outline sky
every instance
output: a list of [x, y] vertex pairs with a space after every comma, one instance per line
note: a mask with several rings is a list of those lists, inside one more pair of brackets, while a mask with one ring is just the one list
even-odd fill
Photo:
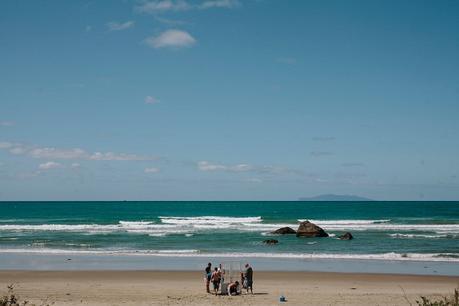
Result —
[[327, 193], [357, 195], [379, 200], [459, 200], [459, 1], [403, 1], [211, 0], [29, 1], [0, 1], [0, 200], [290, 200]]

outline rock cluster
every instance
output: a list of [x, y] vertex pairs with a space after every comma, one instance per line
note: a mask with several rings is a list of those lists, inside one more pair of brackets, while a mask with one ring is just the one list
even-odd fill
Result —
[[272, 234], [278, 234], [282, 235], [287, 234], [296, 234], [296, 231], [293, 229], [289, 227], [283, 227], [281, 228], [280, 228], [272, 232]]
[[263, 243], [270, 245], [275, 244], [277, 244], [279, 241], [275, 239], [266, 239], [268, 240], [264, 240]]
[[[290, 227], [282, 227], [270, 233], [273, 234], [283, 235], [288, 234], [296, 234], [297, 237], [305, 237], [309, 238], [316, 237], [329, 237], [329, 235], [320, 227], [315, 224], [308, 221], [304, 221], [299, 224], [299, 226], [296, 231]], [[354, 238], [350, 232], [347, 232], [337, 238], [341, 240], [350, 240]], [[279, 241], [275, 239], [268, 239], [263, 241], [263, 243], [268, 244], [277, 244]]]
[[344, 233], [343, 235], [339, 236], [339, 239], [344, 240], [349, 240], [353, 239], [353, 237], [351, 233], [349, 232]]

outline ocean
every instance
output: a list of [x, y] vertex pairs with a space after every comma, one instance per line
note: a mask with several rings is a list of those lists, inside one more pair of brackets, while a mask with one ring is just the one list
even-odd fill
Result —
[[[175, 257], [276, 258], [321, 259], [357, 259], [442, 262], [459, 262], [459, 202], [241, 202], [182, 202], [0, 202], [0, 253], [17, 254], [84, 254], [166, 256]], [[327, 238], [298, 238], [293, 235], [272, 235], [271, 231], [284, 226], [289, 226], [296, 229], [300, 220], [308, 220], [322, 227], [331, 236]], [[355, 238], [350, 241], [339, 240], [338, 236], [347, 231], [351, 232]], [[273, 238], [280, 241], [275, 245], [265, 245], [262, 240]]]

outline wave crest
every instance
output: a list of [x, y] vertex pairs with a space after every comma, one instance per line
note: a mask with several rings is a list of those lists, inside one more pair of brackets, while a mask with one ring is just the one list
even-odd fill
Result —
[[87, 254], [98, 255], [114, 255], [137, 256], [163, 256], [186, 257], [221, 258], [265, 258], [306, 259], [322, 259], [357, 260], [371, 260], [394, 261], [424, 261], [447, 262], [459, 262], [459, 255], [454, 253], [395, 253], [395, 252], [376, 254], [358, 254], [336, 253], [311, 253], [307, 254], [303, 253], [203, 253], [198, 250], [192, 250], [188, 249], [180, 250], [96, 250], [69, 250], [45, 248], [30, 248], [26, 249], [0, 249], [0, 253], [31, 253], [63, 255], [68, 254], [79, 254], [83, 255]]

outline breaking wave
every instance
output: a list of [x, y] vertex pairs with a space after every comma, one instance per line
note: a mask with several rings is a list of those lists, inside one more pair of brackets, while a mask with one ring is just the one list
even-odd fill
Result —
[[209, 216], [187, 217], [168, 217], [160, 216], [159, 218], [163, 224], [203, 224], [207, 225], [216, 224], [230, 224], [253, 223], [258, 223], [262, 222], [262, 217], [258, 216], [259, 217], [236, 217], [214, 216]]
[[[159, 220], [151, 221], [121, 221], [117, 224], [0, 224], [0, 231], [49, 231], [72, 232], [80, 232], [93, 234], [102, 233], [124, 232], [131, 233], [145, 234], [155, 237], [160, 237], [173, 234], [193, 234], [197, 232], [213, 231], [234, 232], [253, 232], [268, 233], [281, 227], [288, 226], [294, 228], [298, 227], [298, 223], [267, 223], [260, 216], [250, 217], [208, 216], [187, 217], [167, 216], [160, 216]], [[327, 231], [398, 231], [413, 231], [432, 232], [439, 235], [459, 234], [459, 224], [395, 224], [386, 218], [379, 220], [309, 220], [322, 227]], [[422, 238], [439, 238], [434, 235], [426, 235]], [[305, 219], [298, 219], [299, 223]], [[395, 238], [403, 238], [399, 237], [393, 236]]]
[[390, 219], [372, 220], [316, 220], [298, 219], [299, 222], [308, 221], [309, 221], [316, 224], [325, 226], [328, 225], [356, 225], [375, 224], [386, 223], [391, 221]]
[[40, 248], [16, 249], [0, 249], [0, 253], [22, 253], [45, 254], [66, 255], [70, 254], [81, 255], [113, 255], [136, 256], [163, 256], [186, 257], [223, 258], [271, 258], [300, 259], [325, 259], [356, 260], [372, 260], [395, 261], [424, 261], [447, 262], [459, 262], [459, 255], [454, 253], [395, 253], [395, 252], [376, 254], [317, 253], [255, 253], [204, 253], [194, 249], [172, 250], [93, 250], [68, 250], [62, 249]]
[[446, 234], [431, 235], [427, 234], [407, 234], [399, 233], [395, 233], [393, 234], [389, 234], [390, 237], [395, 238], [405, 239], [416, 238], [420, 238], [437, 239], [446, 238], [453, 239], [459, 237], [458, 235]]

